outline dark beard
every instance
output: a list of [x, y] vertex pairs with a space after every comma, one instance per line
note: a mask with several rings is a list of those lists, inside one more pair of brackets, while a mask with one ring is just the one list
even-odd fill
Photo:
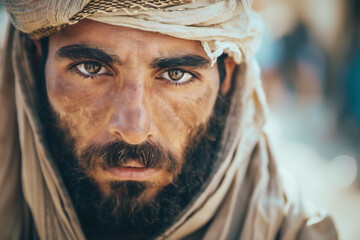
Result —
[[[161, 234], [179, 218], [182, 212], [200, 192], [207, 181], [217, 157], [218, 145], [229, 108], [229, 98], [225, 99], [219, 95], [216, 101], [213, 113], [207, 124], [201, 126], [189, 137], [184, 164], [180, 167], [178, 159], [157, 146], [147, 144], [133, 147], [121, 142], [114, 142], [104, 146], [92, 146], [79, 157], [75, 157], [73, 142], [66, 130], [59, 127], [56, 115], [51, 108], [47, 97], [44, 74], [42, 80], [37, 83], [39, 112], [44, 128], [44, 135], [49, 148], [62, 176], [70, 195], [84, 232], [88, 239], [151, 239]], [[90, 168], [96, 166], [119, 166], [126, 163], [128, 158], [137, 159], [145, 166], [159, 168], [165, 167], [170, 172], [176, 172], [177, 176], [174, 181], [165, 187], [150, 202], [139, 201], [141, 196], [148, 187], [147, 183], [132, 181], [110, 183], [112, 194], [106, 197], [85, 172]], [[99, 162], [99, 155], [103, 156], [103, 160]], [[155, 163], [154, 159], [162, 159]], [[150, 157], [155, 154], [157, 158]]]
[[[131, 239], [144, 239], [153, 238], [162, 233], [178, 219], [182, 211], [200, 191], [213, 169], [213, 165], [217, 158], [215, 154], [218, 150], [218, 142], [223, 128], [225, 115], [220, 114], [215, 110], [209, 122], [207, 127], [203, 126], [199, 129], [201, 135], [197, 135], [190, 141], [186, 151], [186, 159], [176, 180], [167, 186], [151, 201], [144, 204], [138, 201], [141, 195], [147, 188], [147, 183], [132, 181], [110, 183], [113, 194], [109, 197], [104, 198], [104, 195], [97, 186], [85, 173], [85, 166], [81, 166], [80, 161], [75, 156], [65, 137], [61, 137], [64, 133], [59, 128], [46, 124], [47, 141], [61, 173], [71, 197], [83, 229], [88, 238], [112, 239], [116, 239], [120, 236]], [[225, 110], [218, 105], [224, 106], [224, 101], [218, 98], [215, 108]], [[172, 171], [178, 167], [170, 161], [168, 165], [168, 171]], [[109, 146], [114, 154], [114, 149], [119, 147], [117, 143], [113, 143]], [[110, 166], [114, 164], [110, 159], [117, 159], [113, 156], [108, 158], [109, 162], [103, 163]], [[149, 162], [144, 164], [145, 166], [160, 167]], [[89, 166], [94, 163], [88, 162]], [[59, 136], [54, 138], [49, 136]]]

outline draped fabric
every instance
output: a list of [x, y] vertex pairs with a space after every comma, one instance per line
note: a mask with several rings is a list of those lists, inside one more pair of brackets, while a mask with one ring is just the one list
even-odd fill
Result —
[[[331, 218], [305, 205], [289, 179], [279, 172], [271, 151], [267, 136], [263, 129], [267, 113], [267, 106], [261, 84], [259, 67], [253, 55], [256, 50], [261, 27], [256, 16], [249, 7], [250, 1], [220, 1], [201, 0], [197, 1], [183, 1], [178, 5], [158, 9], [150, 8], [146, 9], [138, 8], [121, 9], [110, 12], [96, 12], [86, 18], [110, 24], [132, 27], [148, 31], [155, 31], [181, 38], [201, 41], [210, 58], [214, 60], [224, 52], [234, 57], [238, 64], [233, 81], [235, 81], [230, 110], [220, 143], [220, 149], [216, 166], [201, 190], [181, 213], [173, 225], [167, 229], [159, 239], [252, 239], [337, 239], [336, 231]], [[77, 24], [71, 18], [88, 5], [89, 1], [56, 1], [52, 0], [40, 1], [15, 1], [5, 0], [5, 5], [14, 25], [19, 29], [9, 26], [8, 39], [2, 55], [0, 89], [0, 239], [85, 239], [68, 193], [55, 164], [55, 158], [46, 147], [43, 130], [37, 111], [34, 86], [36, 80], [33, 63], [33, 45], [28, 36], [19, 30], [28, 33], [51, 26], [62, 26], [66, 24]]]
[[[239, 63], [246, 60], [246, 56], [250, 60], [259, 47], [262, 24], [260, 17], [250, 8], [251, 0], [181, 0], [179, 4], [174, 6], [168, 2], [169, 6], [158, 9], [147, 5], [151, 0], [124, 1], [84, 0], [79, 1], [71, 0], [56, 1], [52, 0], [33, 1], [29, 0], [5, 0], [4, 4], [7, 9], [10, 20], [17, 28], [35, 38], [41, 38], [72, 24], [76, 24], [79, 20], [86, 18], [114, 25], [120, 25], [150, 31], [154, 31], [180, 38], [201, 41], [210, 58], [213, 62], [224, 52], [228, 53]], [[133, 2], [135, 6], [124, 7], [122, 2]]]

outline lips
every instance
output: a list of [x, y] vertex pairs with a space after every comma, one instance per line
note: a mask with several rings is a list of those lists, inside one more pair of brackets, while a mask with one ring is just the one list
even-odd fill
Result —
[[133, 160], [132, 160], [127, 162], [127, 163], [120, 167], [107, 168], [103, 170], [112, 177], [119, 181], [147, 181], [152, 179], [156, 173], [160, 171], [160, 169], [152, 168], [145, 168], [142, 164], [137, 161]]

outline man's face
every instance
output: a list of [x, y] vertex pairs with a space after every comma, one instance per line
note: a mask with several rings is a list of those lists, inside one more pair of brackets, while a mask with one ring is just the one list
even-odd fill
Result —
[[212, 68], [207, 56], [199, 42], [180, 39], [156, 33], [88, 21], [82, 21], [50, 37], [49, 42], [49, 51], [46, 64], [45, 75], [48, 98], [52, 109], [57, 114], [59, 127], [66, 132], [68, 141], [72, 142], [74, 153], [86, 174], [98, 187], [104, 196], [111, 196], [114, 191], [114, 185], [128, 182], [143, 183], [145, 187], [137, 200], [142, 203], [151, 200], [165, 186], [174, 181], [183, 167], [187, 149], [207, 123], [212, 113], [219, 89], [219, 73], [216, 65]]

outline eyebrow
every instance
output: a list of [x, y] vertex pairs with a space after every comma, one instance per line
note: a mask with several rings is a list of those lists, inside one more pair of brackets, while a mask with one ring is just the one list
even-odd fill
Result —
[[[109, 54], [102, 50], [98, 48], [91, 47], [85, 44], [74, 44], [61, 47], [60, 49], [56, 51], [56, 58], [67, 58], [72, 60], [87, 59], [93, 59], [101, 62], [106, 64], [117, 63], [118, 65], [122, 65], [122, 63], [117, 55], [113, 55]], [[171, 57], [161, 58], [155, 58], [150, 64], [150, 68], [160, 68], [183, 67], [191, 67], [204, 68], [209, 66], [210, 64], [209, 60], [201, 56], [197, 55], [184, 55], [182, 56]]]
[[181, 67], [191, 67], [204, 68], [209, 66], [210, 64], [209, 60], [201, 56], [197, 55], [186, 55], [182, 56], [165, 58], [155, 58], [150, 65], [153, 68], [162, 68]]
[[116, 63], [121, 66], [121, 62], [118, 56], [109, 54], [102, 50], [98, 48], [89, 47], [88, 45], [84, 44], [72, 44], [74, 45], [69, 45], [62, 47], [58, 50], [56, 51], [56, 55], [54, 55], [58, 58], [67, 58], [72, 60], [87, 59], [93, 59], [101, 62], [107, 64]]

